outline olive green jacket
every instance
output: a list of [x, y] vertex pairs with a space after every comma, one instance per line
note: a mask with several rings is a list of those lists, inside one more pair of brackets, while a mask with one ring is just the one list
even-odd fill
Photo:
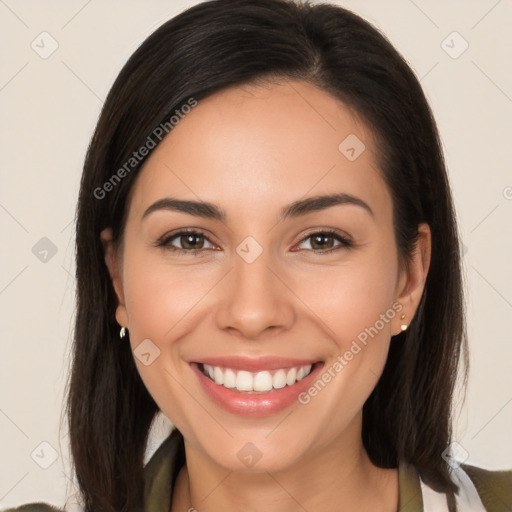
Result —
[[[146, 483], [144, 491], [145, 508], [146, 512], [169, 512], [171, 501], [172, 489], [179, 471], [185, 462], [183, 439], [179, 431], [173, 430], [169, 436], [158, 448], [145, 466], [145, 475]], [[461, 512], [469, 511], [506, 512], [512, 512], [512, 471], [490, 471], [467, 465], [462, 465], [469, 487], [476, 491], [476, 500], [469, 498], [468, 506], [460, 506]], [[406, 464], [401, 464], [399, 468], [399, 512], [441, 512], [448, 511], [444, 494], [439, 495], [423, 484], [415, 468]], [[45, 503], [32, 503], [9, 509], [4, 512], [64, 512]], [[436, 500], [441, 499], [443, 503]]]

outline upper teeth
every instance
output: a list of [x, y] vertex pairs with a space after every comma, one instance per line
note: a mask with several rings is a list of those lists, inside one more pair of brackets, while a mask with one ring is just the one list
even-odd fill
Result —
[[216, 384], [224, 386], [228, 388], [235, 388], [239, 391], [269, 391], [273, 388], [280, 389], [287, 385], [290, 386], [306, 377], [311, 371], [312, 365], [308, 365], [286, 369], [280, 369], [271, 373], [270, 371], [262, 371], [254, 373], [242, 370], [236, 370], [203, 364], [203, 373], [211, 378]]

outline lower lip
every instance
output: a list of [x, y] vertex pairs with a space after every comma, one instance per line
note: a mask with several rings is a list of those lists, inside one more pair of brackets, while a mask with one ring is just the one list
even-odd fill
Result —
[[299, 394], [306, 390], [321, 370], [324, 364], [320, 363], [315, 364], [310, 374], [303, 379], [290, 386], [268, 392], [253, 393], [241, 392], [236, 391], [217, 384], [209, 378], [204, 375], [197, 363], [191, 363], [191, 367], [198, 377], [200, 382], [207, 394], [211, 397], [213, 401], [226, 410], [235, 414], [252, 417], [261, 417], [273, 414], [282, 410], [294, 403], [298, 401]]

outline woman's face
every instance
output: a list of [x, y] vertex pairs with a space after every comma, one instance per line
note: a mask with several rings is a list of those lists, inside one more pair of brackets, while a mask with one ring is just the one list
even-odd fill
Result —
[[[118, 298], [117, 321], [127, 328], [140, 377], [164, 414], [176, 425], [197, 457], [232, 470], [278, 471], [318, 455], [327, 456], [335, 446], [349, 456], [360, 450], [361, 408], [382, 374], [392, 334], [400, 333], [400, 325], [409, 323], [418, 305], [428, 264], [428, 244], [417, 253], [408, 272], [400, 271], [392, 221], [392, 200], [379, 170], [371, 133], [342, 103], [306, 82], [284, 82], [267, 86], [230, 88], [198, 102], [151, 154], [133, 187], [121, 254], [113, 255], [108, 229], [102, 235], [108, 249], [108, 261]], [[325, 195], [331, 199], [310, 201]]]

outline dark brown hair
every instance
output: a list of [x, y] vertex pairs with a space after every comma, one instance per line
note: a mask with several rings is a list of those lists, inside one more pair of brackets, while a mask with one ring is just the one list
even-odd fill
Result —
[[355, 111], [372, 131], [378, 143], [379, 165], [393, 198], [395, 236], [401, 262], [407, 262], [416, 241], [419, 222], [429, 223], [432, 235], [432, 259], [422, 299], [408, 330], [394, 338], [384, 372], [363, 409], [363, 442], [372, 461], [380, 467], [396, 467], [401, 459], [415, 465], [429, 484], [442, 491], [456, 491], [442, 454], [451, 439], [452, 398], [461, 354], [467, 359], [458, 235], [449, 185], [436, 125], [419, 82], [403, 58], [377, 29], [351, 12], [337, 6], [277, 0], [215, 0], [196, 5], [167, 22], [146, 39], [123, 67], [105, 102], [85, 160], [77, 211], [76, 251], [77, 307], [72, 367], [66, 411], [69, 421], [71, 452], [86, 512], [130, 511], [143, 509], [143, 458], [152, 421], [159, 409], [138, 375], [129, 343], [119, 343], [119, 326], [115, 321], [116, 298], [106, 266], [99, 232], [110, 226], [116, 243], [122, 240], [129, 193], [145, 158], [99, 199], [97, 192], [163, 122], [192, 97], [198, 101], [228, 86], [286, 79], [306, 80], [338, 98]]

